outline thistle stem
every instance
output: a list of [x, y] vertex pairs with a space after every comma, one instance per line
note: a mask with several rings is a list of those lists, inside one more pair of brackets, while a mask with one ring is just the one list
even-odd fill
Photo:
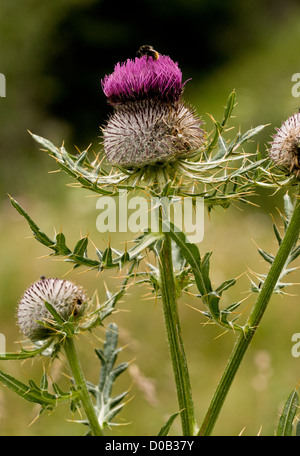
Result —
[[161, 291], [166, 329], [174, 375], [176, 385], [179, 408], [181, 412], [182, 431], [184, 436], [195, 435], [196, 431], [196, 422], [191, 391], [191, 387], [186, 357], [183, 343], [181, 333], [176, 297], [175, 281], [174, 277], [172, 256], [171, 239], [167, 232], [165, 235], [160, 253], [159, 262], [161, 284]]
[[97, 436], [103, 436], [103, 432], [98, 421], [92, 401], [90, 395], [88, 391], [77, 353], [75, 347], [73, 337], [66, 337], [64, 343], [64, 347], [67, 358], [78, 390], [80, 395], [81, 402], [85, 411], [91, 429], [92, 435]]
[[232, 352], [208, 410], [201, 427], [198, 435], [210, 435], [214, 427], [231, 385], [239, 367], [250, 344], [257, 330], [285, 264], [291, 251], [298, 239], [300, 228], [300, 204], [297, 199], [293, 213], [286, 231], [276, 256], [274, 260], [250, 315], [244, 331], [238, 338]]

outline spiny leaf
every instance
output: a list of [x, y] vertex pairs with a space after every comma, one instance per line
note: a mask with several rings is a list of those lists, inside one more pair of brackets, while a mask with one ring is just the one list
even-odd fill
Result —
[[229, 288], [235, 285], [236, 281], [236, 279], [230, 279], [225, 281], [217, 288], [216, 288], [215, 292], [219, 294], [221, 296], [222, 293]]
[[41, 379], [40, 385], [40, 389], [43, 390], [47, 390], [48, 388], [48, 380], [47, 375], [48, 374], [44, 373]]
[[54, 243], [52, 239], [51, 239], [44, 233], [39, 228], [26, 212], [19, 204], [14, 198], [10, 197], [11, 202], [12, 204], [15, 208], [27, 221], [36, 239], [43, 244], [49, 247], [52, 247]]
[[291, 253], [289, 259], [289, 263], [293, 261], [299, 256], [300, 252], [300, 245], [294, 249]]
[[223, 119], [221, 123], [218, 122], [213, 119], [215, 127], [215, 132], [214, 136], [206, 150], [207, 157], [216, 144], [221, 133], [226, 125], [228, 120], [230, 117], [234, 107], [235, 99], [235, 91], [232, 91], [228, 98], [226, 106], [224, 112]]
[[[9, 388], [17, 394], [28, 401], [38, 403], [44, 408], [52, 408], [58, 403], [56, 402], [64, 401], [71, 398], [73, 393], [64, 394], [62, 397], [58, 395], [54, 395], [49, 393], [43, 389], [39, 388], [34, 382], [33, 380], [29, 380], [29, 386], [23, 383], [14, 377], [0, 370], [0, 381]], [[43, 379], [41, 383], [45, 386], [45, 379]]]
[[213, 161], [215, 161], [223, 158], [227, 155], [228, 151], [228, 150], [225, 139], [220, 135], [219, 136], [218, 141], [219, 149], [217, 153], [214, 156], [212, 160]]
[[274, 223], [273, 225], [273, 229], [277, 240], [280, 247], [282, 240], [282, 238], [276, 225]]
[[83, 237], [85, 238], [80, 239], [77, 243], [74, 249], [74, 254], [82, 257], [86, 254], [88, 242], [88, 237]]
[[123, 267], [125, 263], [135, 261], [142, 258], [141, 256], [142, 252], [149, 248], [162, 236], [158, 233], [145, 232], [134, 241], [138, 244], [126, 252], [120, 252], [115, 256], [111, 247], [109, 247], [103, 252], [99, 249], [96, 248], [96, 254], [99, 260], [95, 260], [87, 257], [88, 236], [79, 240], [76, 245], [73, 252], [67, 247], [65, 235], [61, 232], [56, 235], [56, 239], [54, 240], [41, 231], [41, 230], [20, 205], [17, 201], [10, 197], [12, 204], [17, 210], [27, 221], [34, 234], [34, 237], [42, 244], [54, 251], [54, 255], [61, 255], [64, 257], [64, 261], [74, 263], [76, 268], [77, 267], [82, 265], [91, 268], [96, 268], [100, 270], [106, 268]]
[[192, 268], [198, 290], [203, 301], [207, 305], [209, 312], [206, 314], [217, 323], [230, 329], [234, 328], [239, 331], [242, 331], [242, 328], [227, 321], [228, 311], [222, 314], [219, 308], [219, 304], [222, 293], [227, 289], [235, 284], [235, 279], [230, 279], [224, 282], [215, 290], [213, 291], [209, 275], [209, 269], [211, 252], [204, 255], [203, 260], [201, 260], [199, 249], [195, 244], [188, 243], [185, 236], [182, 232], [175, 231], [173, 223], [168, 223], [170, 235], [172, 239], [179, 247], [187, 262]]
[[104, 251], [103, 255], [102, 262], [106, 267], [113, 267], [115, 266], [112, 260], [112, 251], [111, 247], [109, 247]]
[[236, 94], [234, 89], [230, 94], [228, 98], [226, 106], [224, 112], [224, 116], [221, 124], [223, 128], [225, 125], [226, 127], [227, 122], [231, 115], [234, 108], [236, 98]]
[[66, 245], [66, 240], [64, 234], [61, 232], [56, 235], [56, 242], [55, 246], [57, 247], [57, 253], [64, 255], [67, 255], [71, 253], [71, 251]]
[[248, 130], [248, 131], [241, 136], [238, 142], [238, 145], [240, 145], [244, 143], [244, 142], [248, 140], [252, 137], [257, 134], [264, 129], [266, 125], [260, 125], [256, 127]]
[[122, 393], [114, 397], [111, 396], [113, 385], [117, 377], [128, 368], [128, 362], [123, 362], [116, 366], [115, 365], [117, 357], [121, 349], [117, 348], [118, 338], [118, 328], [116, 324], [112, 323], [108, 327], [106, 334], [106, 338], [102, 349], [96, 349], [96, 353], [101, 362], [101, 370], [98, 385], [89, 384], [89, 388], [96, 400], [97, 414], [102, 427], [109, 425], [111, 421], [115, 416], [124, 406], [123, 400], [126, 396], [127, 392]]
[[35, 134], [30, 133], [34, 140], [40, 144], [44, 147], [55, 156], [59, 157], [60, 155], [60, 150], [55, 146], [48, 140], [42, 137]]
[[274, 258], [275, 257], [267, 253], [261, 249], [258, 249], [259, 254], [265, 259], [268, 263], [273, 264]]
[[[202, 296], [206, 295], [207, 291], [205, 281], [201, 269], [201, 260], [200, 253], [197, 246], [194, 244], [188, 243], [185, 236], [182, 232], [175, 231], [173, 223], [167, 223], [170, 227], [170, 236], [176, 243], [180, 248], [183, 255], [188, 263], [192, 266], [196, 282], [198, 289]], [[163, 221], [163, 227], [165, 224]]]
[[27, 359], [32, 358], [42, 353], [48, 349], [52, 344], [52, 340], [49, 340], [40, 347], [36, 349], [30, 350], [26, 350], [22, 349], [20, 352], [12, 353], [7, 353], [0, 355], [0, 360], [16, 360]]

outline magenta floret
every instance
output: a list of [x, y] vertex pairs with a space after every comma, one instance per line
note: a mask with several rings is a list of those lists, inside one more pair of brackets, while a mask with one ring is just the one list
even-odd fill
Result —
[[168, 56], [160, 56], [158, 60], [154, 60], [150, 57], [145, 56], [132, 60], [128, 59], [125, 63], [117, 63], [112, 74], [106, 75], [102, 82], [102, 88], [110, 103], [115, 104], [151, 97], [158, 97], [167, 101], [172, 102], [178, 101], [183, 90], [182, 77], [182, 73], [178, 65]]

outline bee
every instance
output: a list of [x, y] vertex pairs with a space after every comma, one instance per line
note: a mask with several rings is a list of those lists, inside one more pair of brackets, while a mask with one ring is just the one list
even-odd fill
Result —
[[147, 62], [150, 56], [151, 58], [152, 56], [153, 60], [159, 60], [159, 54], [156, 50], [155, 51], [151, 45], [142, 45], [137, 52], [137, 57], [141, 57], [145, 55], [147, 56]]

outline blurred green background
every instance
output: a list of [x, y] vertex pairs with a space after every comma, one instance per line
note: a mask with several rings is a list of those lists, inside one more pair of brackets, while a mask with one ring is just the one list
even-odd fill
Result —
[[[91, 295], [97, 288], [100, 300], [104, 300], [104, 281], [111, 291], [116, 290], [122, 279], [114, 270], [98, 274], [81, 270], [70, 271], [70, 265], [46, 256], [49, 252], [34, 240], [26, 223], [11, 207], [7, 193], [16, 198], [45, 232], [51, 235], [62, 229], [71, 247], [83, 235], [89, 233], [91, 239], [102, 250], [108, 245], [110, 235], [96, 231], [96, 199], [87, 192], [66, 186], [71, 182], [67, 175], [55, 172], [55, 163], [35, 145], [27, 130], [45, 137], [59, 146], [64, 140], [67, 150], [84, 149], [92, 142], [92, 150], [99, 152], [99, 127], [110, 113], [99, 81], [113, 69], [115, 63], [133, 57], [141, 44], [152, 44], [160, 53], [170, 55], [181, 66], [184, 80], [192, 78], [185, 87], [185, 99], [194, 105], [203, 118], [208, 132], [212, 127], [208, 113], [220, 120], [229, 93], [235, 88], [238, 102], [233, 125], [244, 130], [259, 124], [270, 124], [257, 139], [263, 154], [276, 126], [299, 109], [299, 101], [291, 95], [293, 73], [299, 72], [300, 8], [296, 0], [254, 0], [250, 2], [195, 0], [166, 1], [148, 0], [115, 3], [108, 0], [78, 0], [42, 2], [35, 0], [2, 0], [0, 7], [0, 72], [6, 76], [6, 98], [0, 98], [1, 175], [0, 264], [0, 332], [6, 335], [6, 350], [15, 352], [21, 339], [16, 322], [17, 304], [25, 289], [42, 275], [64, 277], [83, 285]], [[300, 309], [297, 285], [289, 289], [290, 296], [273, 297], [259, 330], [239, 371], [214, 431], [215, 435], [256, 435], [273, 435], [284, 401], [300, 379], [300, 361], [291, 355], [292, 335], [300, 331]], [[160, 303], [148, 298], [149, 290], [142, 286], [134, 286], [118, 307], [120, 311], [111, 317], [120, 327], [121, 360], [131, 360], [131, 368], [117, 381], [115, 392], [130, 389], [129, 402], [119, 417], [120, 426], [107, 431], [111, 435], [156, 435], [170, 414], [178, 411]], [[253, 199], [256, 205], [215, 211], [205, 221], [205, 235], [200, 247], [202, 253], [212, 250], [212, 279], [217, 283], [228, 278], [240, 276], [238, 283], [224, 298], [224, 305], [248, 296], [250, 271], [264, 273], [268, 269], [257, 253], [257, 246], [274, 253], [277, 248], [272, 233], [272, 216], [278, 219], [277, 208], [282, 209], [282, 194], [271, 196], [271, 192], [262, 192]], [[179, 305], [198, 419], [200, 424], [234, 343], [234, 334], [223, 334], [217, 326], [205, 325], [204, 317], [188, 305], [200, 308], [200, 302], [182, 296]], [[36, 420], [38, 407], [22, 400], [0, 385], [0, 435], [82, 435], [83, 425], [70, 423], [68, 406], [60, 406], [53, 414], [46, 413]], [[44, 369], [66, 389], [66, 367], [58, 360], [51, 366], [38, 359], [21, 363], [1, 362], [0, 367], [23, 381], [33, 378], [38, 381]], [[83, 336], [78, 346], [87, 379], [97, 381], [99, 367], [93, 350], [104, 337], [100, 329], [91, 339]], [[126, 238], [112, 234], [111, 244], [122, 249]], [[179, 419], [171, 428], [174, 435], [180, 433]], [[249, 295], [244, 310], [254, 302], [255, 296]], [[297, 272], [292, 279], [298, 281]]]

